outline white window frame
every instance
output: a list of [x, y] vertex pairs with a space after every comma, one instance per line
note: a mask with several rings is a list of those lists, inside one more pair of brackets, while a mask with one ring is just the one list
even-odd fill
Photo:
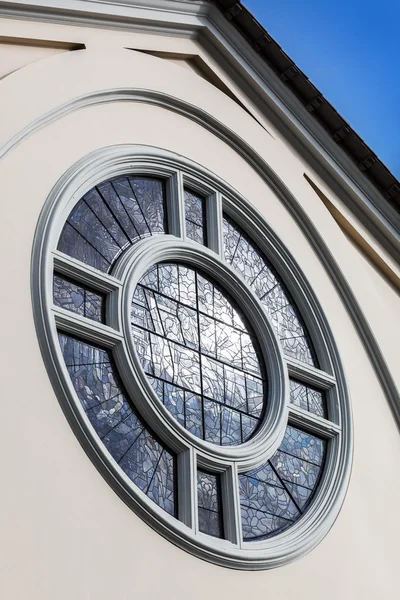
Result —
[[[202, 558], [227, 567], [254, 570], [280, 566], [304, 554], [317, 545], [330, 529], [341, 507], [349, 480], [352, 456], [352, 428], [350, 404], [344, 373], [329, 325], [312, 289], [299, 267], [264, 219], [240, 194], [203, 167], [167, 151], [146, 146], [128, 145], [108, 147], [94, 152], [73, 165], [57, 183], [48, 197], [39, 220], [34, 243], [32, 267], [32, 293], [35, 322], [44, 359], [61, 405], [83, 447], [105, 478], [129, 506], [156, 530], [182, 548]], [[268, 370], [269, 402], [266, 420], [252, 441], [235, 448], [213, 447], [183, 430], [158, 401], [141, 368], [132, 343], [128, 320], [124, 312], [139, 278], [151, 265], [167, 259], [188, 262], [214, 276], [241, 306], [253, 326], [257, 323], [257, 333], [261, 331], [261, 350]], [[179, 520], [172, 517], [154, 503], [133, 484], [108, 453], [89, 422], [77, 398], [65, 365], [58, 340], [57, 328], [68, 334], [82, 336], [89, 341], [111, 349], [127, 391], [138, 402], [147, 422], [173, 450], [178, 451], [178, 492]], [[122, 256], [112, 275], [107, 275], [56, 250], [62, 228], [75, 203], [94, 186], [107, 179], [129, 173], [157, 176], [165, 179], [168, 203], [169, 236], [157, 236], [138, 242]], [[302, 427], [330, 441], [322, 477], [311, 504], [302, 517], [287, 530], [262, 542], [242, 542], [238, 482], [238, 474], [273, 456], [283, 437], [288, 418], [291, 425]], [[319, 369], [284, 356], [268, 316], [241, 276], [224, 261], [222, 238], [222, 213], [223, 209], [254, 240], [285, 282], [307, 326], [320, 364]], [[107, 312], [107, 325], [95, 322], [53, 305], [53, 269], [95, 289], [110, 294]], [[196, 466], [221, 473], [225, 541], [198, 532]], [[206, 196], [208, 249], [186, 238], [183, 194], [184, 185]], [[289, 403], [288, 376], [326, 391], [329, 420], [312, 414]]]

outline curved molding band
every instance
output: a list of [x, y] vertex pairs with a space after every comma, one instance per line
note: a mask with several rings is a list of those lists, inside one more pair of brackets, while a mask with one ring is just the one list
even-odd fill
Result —
[[242, 156], [275, 192], [292, 215], [320, 259], [344, 303], [362, 341], [397, 422], [400, 428], [400, 396], [387, 364], [371, 329], [345, 277], [324, 240], [308, 215], [278, 175], [251, 146], [231, 129], [202, 109], [180, 99], [159, 91], [125, 87], [117, 89], [98, 91], [80, 96], [48, 112], [31, 123], [10, 139], [0, 150], [0, 159], [37, 131], [77, 110], [87, 107], [105, 103], [124, 102], [140, 102], [161, 107], [181, 115], [197, 123], [224, 142]]

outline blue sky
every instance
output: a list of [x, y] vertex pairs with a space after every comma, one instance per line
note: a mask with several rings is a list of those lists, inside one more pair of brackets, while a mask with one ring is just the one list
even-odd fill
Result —
[[242, 1], [278, 43], [395, 175], [400, 179], [400, 0], [328, 0], [244, 0]]

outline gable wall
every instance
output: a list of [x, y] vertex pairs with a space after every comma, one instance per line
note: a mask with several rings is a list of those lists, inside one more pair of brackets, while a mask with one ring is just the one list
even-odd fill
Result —
[[[3, 378], [3, 477], [6, 493], [2, 495], [2, 597], [15, 599], [96, 599], [137, 597], [187, 599], [226, 597], [235, 600], [248, 595], [304, 599], [397, 598], [398, 507], [400, 503], [400, 483], [397, 469], [400, 446], [398, 432], [385, 396], [360, 339], [336, 289], [316, 253], [287, 208], [249, 163], [231, 146], [186, 117], [147, 103], [114, 101], [70, 111], [27, 136], [0, 159], [0, 183], [3, 216], [2, 255], [9, 258], [3, 265], [7, 293], [2, 296], [3, 331], [2, 364], [7, 365]], [[336, 338], [346, 372], [353, 405], [355, 432], [355, 451], [353, 473], [346, 501], [335, 525], [322, 543], [308, 556], [284, 568], [254, 573], [231, 571], [200, 561], [170, 544], [134, 515], [108, 486], [85, 455], [63, 415], [50, 384], [37, 343], [30, 298], [30, 266], [33, 237], [42, 206], [54, 184], [71, 165], [95, 149], [116, 144], [143, 144], [168, 149], [201, 164], [234, 187], [263, 214], [302, 267], [325, 311]], [[8, 116], [0, 130], [0, 146], [52, 109], [99, 90], [129, 88], [158, 90], [206, 110], [246, 141], [281, 177], [326, 242], [360, 303], [394, 377], [397, 377], [398, 294], [343, 231], [304, 178], [307, 171], [338, 206], [341, 200], [324, 184], [272, 123], [192, 39], [4, 20], [0, 24], [0, 35], [47, 39], [86, 45], [86, 50], [56, 54], [23, 67], [0, 81], [0, 114]], [[202, 59], [236, 98], [237, 102], [192, 71], [161, 58], [123, 48], [173, 53]], [[373, 239], [369, 239], [387, 261], [391, 261]]]

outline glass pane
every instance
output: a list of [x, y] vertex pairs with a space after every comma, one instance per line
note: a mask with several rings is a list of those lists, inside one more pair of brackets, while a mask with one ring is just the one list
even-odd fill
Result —
[[133, 483], [158, 505], [170, 514], [175, 516], [177, 512], [175, 487], [176, 475], [176, 457], [145, 425], [135, 411], [120, 381], [110, 352], [106, 350], [60, 333], [59, 339], [65, 363], [77, 396], [94, 429], [105, 447]]
[[302, 515], [317, 487], [320, 478], [326, 450], [326, 442], [318, 437], [296, 428], [288, 426], [281, 446], [269, 461], [257, 468], [239, 475], [239, 487], [241, 507], [243, 540], [248, 541], [257, 541], [265, 539], [282, 531], [291, 525]]
[[[145, 372], [151, 379], [153, 387], [161, 402], [180, 424], [195, 435], [207, 441], [220, 445], [238, 445], [250, 439], [259, 426], [264, 411], [266, 384], [254, 334], [245, 324], [236, 306], [213, 281], [198, 271], [179, 264], [162, 264], [150, 268], [141, 279], [134, 293], [131, 310], [132, 333], [140, 361]], [[159, 385], [154, 385], [154, 381], [159, 381]]]
[[286, 354], [303, 362], [313, 365], [318, 367], [313, 348], [304, 324], [288, 292], [273, 268], [262, 253], [241, 229], [224, 215], [223, 224], [223, 232], [225, 259], [241, 274], [265, 307], [271, 319]]
[[206, 234], [206, 221], [205, 198], [185, 188], [185, 211], [186, 233], [187, 237], [203, 245], [207, 245]]
[[198, 505], [199, 530], [202, 532], [212, 536], [222, 538], [223, 536], [223, 527], [221, 503], [220, 480], [220, 475], [207, 473], [201, 470], [197, 470], [197, 477]]
[[53, 281], [53, 299], [55, 305], [98, 322], [104, 322], [104, 314], [105, 296], [98, 292], [93, 291], [59, 275], [54, 274]]
[[312, 388], [309, 386], [292, 379], [290, 382], [290, 402], [296, 406], [321, 417], [327, 418], [327, 411], [325, 393]]
[[166, 233], [165, 188], [164, 181], [149, 177], [122, 176], [102, 183], [88, 191], [70, 213], [59, 240], [58, 250], [103, 272], [109, 272], [121, 253], [141, 238], [156, 234]]

